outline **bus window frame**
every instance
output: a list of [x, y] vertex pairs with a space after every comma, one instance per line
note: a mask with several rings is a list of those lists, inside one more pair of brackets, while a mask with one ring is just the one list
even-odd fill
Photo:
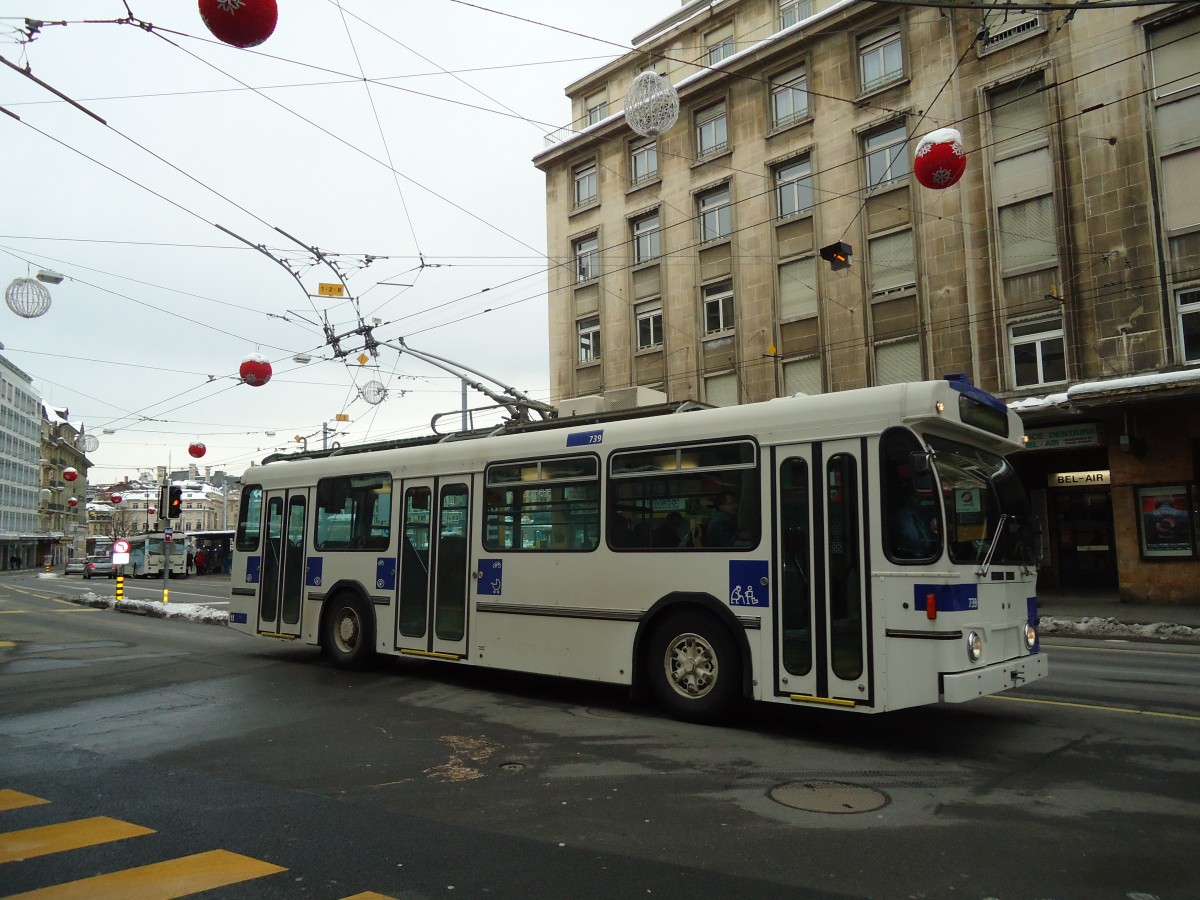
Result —
[[[262, 514], [265, 491], [261, 484], [251, 484], [243, 487], [239, 507], [237, 526], [234, 538], [234, 550], [242, 552], [253, 552], [259, 548], [262, 536]], [[254, 521], [255, 529], [252, 543], [248, 538], [248, 508], [254, 496], [257, 496], [257, 506], [258, 512]]]
[[[607, 491], [605, 537], [609, 549], [618, 552], [674, 552], [678, 551], [743, 552], [757, 549], [761, 545], [764, 534], [762, 496], [762, 449], [757, 439], [749, 435], [737, 434], [708, 439], [626, 447], [612, 451], [607, 462]], [[650, 501], [649, 516], [642, 516], [643, 521], [630, 525], [631, 535], [647, 534], [647, 542], [623, 545], [615, 527], [618, 520], [627, 518], [621, 509], [621, 484], [647, 483], [653, 479], [667, 479], [665, 483], [710, 477], [717, 473], [739, 473], [739, 482], [736, 487], [720, 483], [717, 489], [673, 494], [665, 493], [660, 497], [642, 490], [639, 499]], [[664, 507], [653, 504], [656, 499], [677, 503], [681, 500], [686, 504], [692, 499], [709, 501], [690, 510], [683, 520], [688, 523], [687, 534], [677, 546], [656, 546], [653, 542], [654, 524], [661, 524], [654, 513]], [[733, 495], [740, 505], [737, 517], [739, 535], [744, 530], [750, 535], [729, 545], [712, 546], [703, 537], [713, 513], [713, 502], [726, 493]], [[703, 466], [689, 465], [685, 455], [688, 450], [702, 450], [723, 445], [733, 447], [746, 446], [750, 452], [748, 461]], [[621, 459], [639, 454], [659, 457], [656, 467], [615, 471]], [[752, 473], [753, 483], [748, 488], [742, 473]], [[753, 501], [753, 508], [742, 508], [743, 501]], [[674, 465], [666, 468], [666, 459], [674, 456]]]
[[[594, 453], [578, 454], [557, 454], [498, 460], [487, 465], [484, 470], [482, 517], [480, 530], [481, 542], [487, 553], [590, 553], [598, 549], [602, 532], [603, 494], [600, 457]], [[533, 490], [552, 490], [594, 485], [595, 496], [587, 500], [574, 500], [564, 497], [538, 502], [558, 507], [571, 503], [591, 503], [594, 507], [594, 520], [585, 521], [585, 528], [593, 527], [595, 537], [590, 546], [557, 546], [552, 542], [545, 546], [522, 546], [523, 529], [519, 521], [513, 526], [517, 545], [509, 547], [492, 541], [491, 528], [502, 520], [514, 522], [522, 505], [515, 502], [518, 494]], [[593, 474], [546, 475], [546, 469], [554, 463], [590, 461]], [[492, 504], [493, 492], [513, 492], [512, 502]], [[519, 470], [520, 477], [493, 478], [507, 468]], [[569, 525], [577, 523], [565, 521], [561, 523], [552, 522], [548, 527], [552, 529], [558, 524]], [[525, 477], [527, 473], [533, 474], [532, 478]]]

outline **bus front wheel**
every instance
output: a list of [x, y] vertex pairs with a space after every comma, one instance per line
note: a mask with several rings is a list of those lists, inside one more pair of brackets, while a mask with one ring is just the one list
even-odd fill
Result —
[[735, 642], [726, 628], [709, 615], [694, 610], [669, 616], [655, 627], [648, 648], [647, 671], [655, 699], [675, 718], [698, 723], [717, 722], [729, 716], [739, 704], [742, 678], [740, 659]]
[[342, 594], [335, 598], [326, 620], [325, 646], [337, 666], [350, 669], [361, 669], [370, 662], [374, 654], [374, 623], [371, 610], [363, 599], [353, 594]]

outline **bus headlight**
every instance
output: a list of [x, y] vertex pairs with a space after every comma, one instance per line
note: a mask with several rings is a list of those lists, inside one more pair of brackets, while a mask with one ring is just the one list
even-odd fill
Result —
[[1031, 622], [1027, 622], [1024, 627], [1024, 640], [1027, 650], [1032, 651], [1038, 641], [1038, 633], [1036, 625]]
[[983, 642], [981, 636], [976, 631], [970, 631], [966, 637], [968, 659], [973, 663], [979, 661], [982, 655], [983, 647]]

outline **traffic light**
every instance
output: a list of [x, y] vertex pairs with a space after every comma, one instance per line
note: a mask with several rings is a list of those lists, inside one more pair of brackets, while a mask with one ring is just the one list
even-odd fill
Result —
[[848, 243], [839, 241], [820, 249], [820, 257], [829, 262], [833, 272], [851, 267], [849, 258], [853, 252], [852, 246]]
[[182, 509], [182, 487], [177, 485], [171, 485], [168, 490], [168, 495], [167, 514], [168, 518], [180, 518]]

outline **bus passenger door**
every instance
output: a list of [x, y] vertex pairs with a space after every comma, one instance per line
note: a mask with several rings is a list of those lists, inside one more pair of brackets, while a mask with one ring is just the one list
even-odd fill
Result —
[[779, 587], [777, 630], [778, 692], [835, 704], [871, 702], [870, 658], [863, 506], [862, 446], [858, 441], [843, 441], [776, 450], [776, 583]]
[[300, 636], [306, 559], [306, 538], [308, 511], [307, 491], [269, 491], [264, 500], [264, 534], [260, 581], [258, 631], [262, 633]]
[[404, 653], [460, 658], [466, 656], [467, 636], [470, 491], [470, 476], [404, 481], [402, 494], [396, 647]]

